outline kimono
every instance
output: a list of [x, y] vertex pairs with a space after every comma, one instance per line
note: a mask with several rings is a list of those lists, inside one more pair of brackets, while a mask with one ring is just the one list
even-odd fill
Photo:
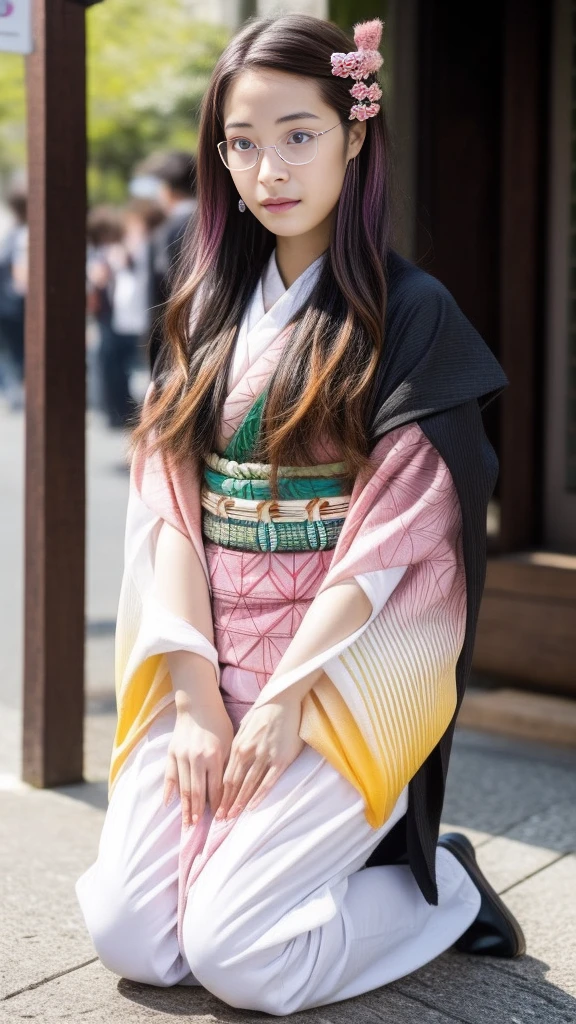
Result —
[[[323, 438], [315, 442], [312, 467], [280, 467], [280, 500], [269, 501], [268, 466], [251, 461], [269, 378], [289, 336], [290, 316], [311, 293], [325, 253], [288, 289], [283, 288], [273, 251], [239, 328], [220, 428], [219, 449], [202, 465], [178, 466], [140, 449], [132, 461], [126, 529], [125, 564], [117, 622], [116, 667], [118, 722], [110, 770], [110, 827], [103, 829], [99, 860], [122, 832], [121, 850], [128, 844], [125, 821], [144, 800], [130, 795], [131, 781], [154, 749], [164, 753], [173, 720], [174, 695], [165, 654], [182, 649], [201, 654], [214, 664], [223, 700], [236, 730], [244, 715], [321, 666], [323, 674], [303, 700], [300, 735], [306, 747], [249, 820], [244, 811], [237, 820], [215, 822], [208, 808], [196, 826], [172, 840], [173, 907], [160, 931], [173, 942], [169, 968], [130, 966], [128, 976], [158, 984], [204, 984], [231, 1004], [284, 1013], [345, 998], [409, 972], [456, 941], [478, 912], [480, 895], [455, 859], [436, 846], [453, 728], [468, 675], [485, 567], [486, 506], [496, 479], [497, 461], [482, 427], [481, 408], [502, 390], [507, 380], [490, 351], [441, 284], [391, 251], [389, 255], [386, 340], [367, 425], [372, 471], [347, 487], [338, 454]], [[299, 810], [300, 841], [323, 821], [323, 844], [310, 863], [333, 856], [334, 841], [343, 860], [332, 866], [344, 901], [351, 870], [374, 868], [402, 924], [387, 958], [364, 948], [362, 969], [353, 970], [342, 949], [327, 936], [337, 917], [334, 887], [309, 889], [306, 856], [295, 861], [304, 900], [281, 910], [277, 875], [275, 923], [262, 935], [256, 926], [271, 896], [236, 905], [240, 862], [236, 862], [218, 931], [210, 930], [220, 892], [213, 868], [218, 862], [222, 889], [227, 851], [261, 850], [270, 833], [254, 840], [272, 805], [276, 824], [284, 803], [303, 791], [299, 772], [309, 763], [306, 791], [327, 780], [323, 804], [303, 803]], [[203, 567], [212, 602], [215, 643], [161, 605], [154, 594], [154, 553], [162, 522], [170, 523], [191, 541]], [[364, 625], [290, 672], [273, 673], [312, 600], [329, 586], [354, 578], [371, 600], [372, 610]], [[297, 960], [289, 987], [287, 962], [282, 973], [285, 1000], [278, 1002], [279, 942], [285, 955], [313, 927], [325, 940], [313, 963], [340, 963], [340, 975], [329, 983]], [[102, 921], [101, 890], [95, 911], [96, 865], [76, 885], [86, 919], [104, 963], [111, 927]], [[158, 880], [159, 854], [152, 863], [133, 871], [125, 888], [141, 888], [143, 876]], [[356, 808], [350, 834], [331, 831], [346, 805]], [[350, 915], [369, 912], [368, 871], [362, 882], [366, 891]], [[209, 933], [220, 954], [218, 971], [205, 955]], [[190, 925], [192, 904], [205, 927]], [[115, 952], [109, 966], [122, 974]], [[225, 933], [235, 949], [221, 949]], [[133, 928], [130, 943], [141, 950]], [[288, 890], [290, 872], [281, 875]]]

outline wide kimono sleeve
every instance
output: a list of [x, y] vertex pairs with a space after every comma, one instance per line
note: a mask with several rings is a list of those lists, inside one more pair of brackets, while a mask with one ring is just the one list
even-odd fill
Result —
[[186, 620], [175, 615], [156, 598], [154, 573], [157, 542], [163, 522], [167, 522], [191, 541], [203, 567], [208, 591], [210, 586], [200, 527], [201, 515], [197, 468], [191, 463], [185, 468], [172, 466], [158, 454], [149, 455], [140, 447], [132, 458], [125, 532], [124, 565], [117, 617], [115, 641], [115, 681], [118, 718], [109, 774], [109, 792], [110, 796], [129, 754], [148, 729], [153, 719], [174, 700], [174, 692], [165, 654], [175, 651], [187, 651], [205, 656], [213, 665], [219, 682], [220, 672], [217, 650], [205, 635]]
[[444, 734], [456, 707], [456, 664], [465, 638], [466, 594], [460, 504], [448, 467], [417, 423], [412, 423], [389, 432], [376, 445], [371, 456], [374, 472], [355, 483], [348, 512], [329, 570], [318, 592], [359, 574], [373, 574], [379, 596], [366, 623], [341, 642], [291, 671], [271, 678], [254, 703], [256, 708], [320, 665], [324, 672], [303, 701], [300, 737], [330, 761], [363, 795], [367, 821], [376, 829], [387, 820], [399, 795]]

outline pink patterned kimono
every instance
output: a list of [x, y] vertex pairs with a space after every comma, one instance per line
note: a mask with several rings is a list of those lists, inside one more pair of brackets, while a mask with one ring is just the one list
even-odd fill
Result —
[[[468, 635], [464, 555], [471, 551], [461, 507], [447, 464], [414, 418], [403, 426], [391, 424], [373, 447], [369, 472], [356, 476], [335, 546], [332, 550], [255, 552], [222, 547], [202, 533], [202, 468], [191, 461], [178, 467], [140, 447], [132, 460], [125, 540], [125, 560], [116, 634], [117, 727], [110, 771], [110, 798], [96, 859], [75, 885], [88, 930], [103, 965], [121, 976], [152, 985], [202, 985], [229, 1005], [283, 1015], [353, 997], [410, 973], [450, 947], [476, 919], [482, 896], [459, 859], [432, 839], [425, 864], [434, 886], [429, 899], [412, 861], [378, 860], [380, 844], [405, 821], [408, 847], [415, 814], [438, 813], [437, 785], [419, 784], [421, 766], [438, 760], [458, 702], [457, 680]], [[303, 699], [299, 734], [305, 745], [254, 810], [243, 809], [234, 819], [216, 821], [208, 802], [201, 820], [184, 832], [179, 800], [166, 807], [162, 798], [166, 762], [176, 719], [169, 652], [197, 652], [213, 663], [224, 702], [236, 731], [242, 717], [313, 671], [316, 682]], [[314, 283], [319, 260], [285, 290], [273, 254], [240, 324], [216, 448], [220, 456], [263, 390], [286, 341], [290, 319]], [[166, 522], [191, 542], [203, 569], [213, 615], [214, 645], [190, 622], [173, 614], [156, 592], [155, 565], [158, 535]], [[316, 595], [345, 580], [355, 580], [370, 598], [372, 610], [365, 624], [287, 672], [277, 668]], [[457, 316], [451, 362], [437, 352], [439, 373], [430, 386], [441, 395], [447, 367], [467, 353]], [[415, 302], [423, 304], [427, 355], [429, 327], [438, 321], [419, 270]], [[487, 470], [469, 424], [464, 439], [473, 477]], [[315, 463], [333, 463], [338, 455], [319, 439], [312, 455]], [[493, 368], [473, 386], [485, 389], [500, 378]], [[402, 380], [398, 382], [415, 409], [419, 392]], [[475, 513], [481, 510], [486, 491], [473, 487]], [[478, 569], [471, 566], [472, 598], [481, 589]], [[414, 294], [400, 304], [403, 317], [414, 312]], [[460, 439], [457, 414], [451, 438]], [[240, 478], [249, 470], [236, 466]]]
[[[174, 468], [140, 450], [133, 459], [126, 532], [125, 569], [118, 616], [116, 662], [119, 717], [110, 773], [110, 794], [129, 755], [159, 713], [174, 701], [165, 654], [174, 650], [196, 651], [210, 659], [216, 668], [224, 701], [236, 729], [251, 706], [259, 706], [321, 664], [324, 674], [303, 701], [300, 737], [329, 761], [363, 795], [366, 820], [376, 829], [387, 820], [400, 794], [449, 726], [456, 706], [455, 670], [465, 633], [466, 601], [459, 504], [447, 466], [415, 422], [385, 434], [371, 452], [372, 474], [354, 483], [346, 520], [334, 550], [292, 553], [255, 553], [225, 548], [204, 539], [201, 530], [200, 477], [198, 467]], [[154, 595], [154, 551], [163, 520], [190, 538], [203, 566], [212, 601], [215, 647], [196, 629], [159, 605]], [[372, 613], [363, 627], [291, 672], [270, 679], [315, 595], [336, 583], [355, 577], [372, 599]], [[265, 386], [288, 333], [256, 306], [256, 296], [244, 322], [245, 337], [254, 343], [238, 349], [222, 420], [221, 451]], [[188, 892], [212, 854], [235, 826], [235, 821], [214, 822], [208, 808], [202, 820], [182, 837], [179, 874], [179, 936]], [[271, 307], [277, 317], [283, 299], [285, 317], [297, 304], [299, 288], [313, 280], [316, 264]], [[332, 462], [336, 453], [318, 444], [316, 461]]]

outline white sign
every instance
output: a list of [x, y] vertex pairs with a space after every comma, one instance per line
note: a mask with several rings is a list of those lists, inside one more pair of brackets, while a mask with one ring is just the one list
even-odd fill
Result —
[[31, 20], [31, 0], [0, 0], [0, 51], [28, 54], [33, 51]]

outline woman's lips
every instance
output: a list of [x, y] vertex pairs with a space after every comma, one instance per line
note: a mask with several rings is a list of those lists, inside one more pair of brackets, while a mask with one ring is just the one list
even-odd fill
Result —
[[262, 204], [267, 211], [276, 212], [281, 212], [289, 210], [296, 206], [301, 201], [299, 200], [277, 203]]

